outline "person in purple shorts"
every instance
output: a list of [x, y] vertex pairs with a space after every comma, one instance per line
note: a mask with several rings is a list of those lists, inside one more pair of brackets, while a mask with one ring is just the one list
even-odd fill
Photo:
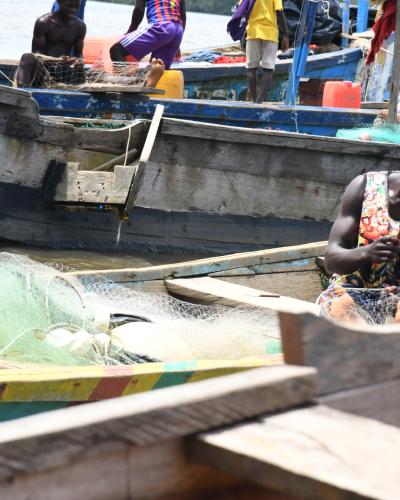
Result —
[[[122, 37], [120, 41], [112, 46], [110, 50], [111, 59], [116, 62], [126, 60], [126, 56], [131, 55], [136, 61], [140, 61], [144, 56], [151, 54], [151, 60], [152, 68], [147, 79], [146, 86], [154, 87], [162, 75], [165, 69], [169, 69], [179, 51], [186, 23], [186, 11], [185, 0], [136, 0], [131, 23], [127, 33]], [[145, 7], [147, 11], [147, 23], [139, 27], [144, 17]]]

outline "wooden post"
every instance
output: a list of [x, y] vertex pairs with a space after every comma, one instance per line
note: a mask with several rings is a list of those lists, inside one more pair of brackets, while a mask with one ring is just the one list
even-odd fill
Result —
[[347, 48], [349, 44], [349, 40], [347, 37], [349, 34], [350, 18], [349, 20], [350, 12], [350, 0], [345, 0], [343, 4], [342, 19], [342, 35], [341, 46], [345, 48]]
[[368, 26], [368, 0], [358, 0], [357, 21], [356, 31], [359, 33], [366, 31]]
[[400, 52], [400, 0], [397, 0], [396, 11], [396, 35], [394, 47], [393, 69], [392, 71], [391, 86], [389, 106], [388, 121], [389, 123], [394, 124], [398, 122], [397, 116], [398, 108], [398, 102], [400, 87], [400, 58], [397, 56]]
[[295, 105], [296, 101], [300, 79], [303, 75], [305, 70], [308, 54], [309, 46], [311, 39], [318, 5], [320, 0], [304, 0], [303, 9], [299, 23], [298, 35], [295, 46], [295, 51], [286, 92], [285, 105]]

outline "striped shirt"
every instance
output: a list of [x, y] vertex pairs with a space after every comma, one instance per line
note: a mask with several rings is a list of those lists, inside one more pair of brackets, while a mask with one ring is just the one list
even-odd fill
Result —
[[182, 22], [180, 6], [180, 0], [147, 0], [147, 18], [149, 23], [152, 24], [165, 21], [172, 21], [181, 23]]

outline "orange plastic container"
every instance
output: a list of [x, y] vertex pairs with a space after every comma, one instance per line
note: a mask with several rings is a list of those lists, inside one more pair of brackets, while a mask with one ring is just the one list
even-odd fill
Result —
[[323, 100], [322, 107], [348, 108], [361, 108], [361, 85], [358, 83], [354, 83], [347, 81], [330, 81], [325, 84], [323, 95]]

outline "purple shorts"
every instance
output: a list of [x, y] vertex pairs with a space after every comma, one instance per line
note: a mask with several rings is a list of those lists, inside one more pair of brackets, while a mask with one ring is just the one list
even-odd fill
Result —
[[183, 36], [183, 27], [180, 23], [169, 21], [164, 21], [153, 24], [148, 24], [131, 33], [124, 35], [120, 41], [121, 45], [134, 57], [138, 60], [151, 53], [152, 58], [160, 59], [164, 62], [166, 69], [170, 68], [180, 47]]

